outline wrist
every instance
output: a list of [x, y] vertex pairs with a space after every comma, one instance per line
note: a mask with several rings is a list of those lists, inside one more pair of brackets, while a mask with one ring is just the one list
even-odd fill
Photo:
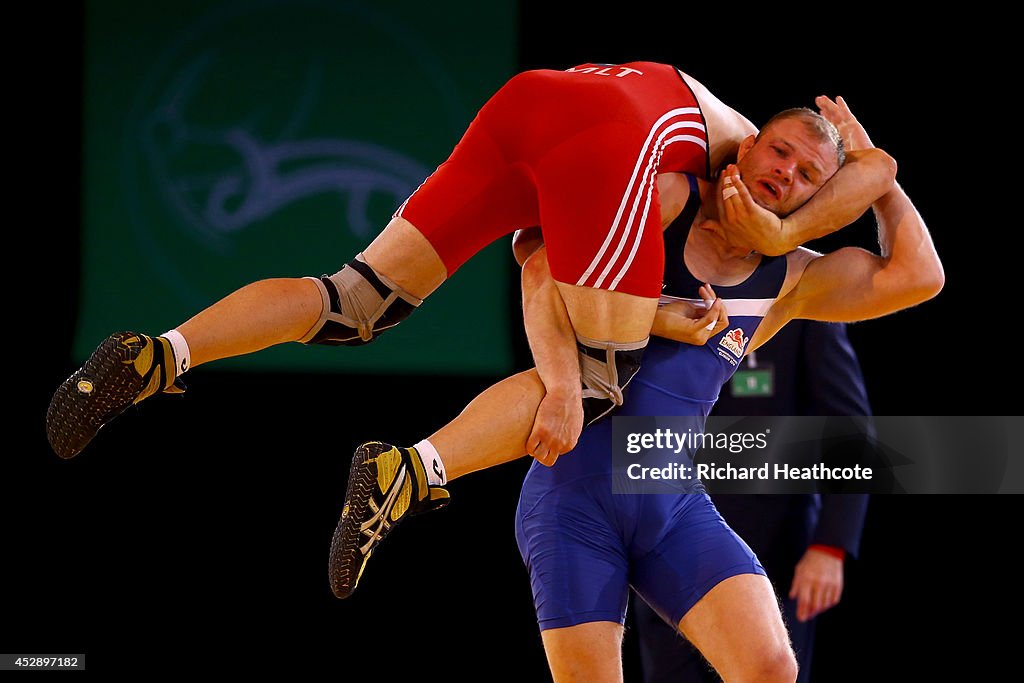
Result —
[[795, 216], [790, 216], [788, 219], [784, 218], [780, 218], [776, 241], [776, 253], [772, 255], [781, 255], [793, 250], [799, 243], [797, 239], [798, 222]]
[[552, 399], [568, 402], [573, 401], [582, 401], [582, 382], [580, 376], [576, 375], [575, 377], [567, 377], [549, 381], [546, 377], [544, 380], [546, 395]]

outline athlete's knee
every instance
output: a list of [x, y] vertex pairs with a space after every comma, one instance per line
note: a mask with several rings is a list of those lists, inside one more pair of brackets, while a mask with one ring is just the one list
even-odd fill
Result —
[[583, 387], [584, 426], [587, 426], [606, 416], [623, 404], [625, 392], [630, 382], [639, 369], [648, 340], [630, 343], [599, 342], [577, 335], [577, 343]]
[[798, 675], [798, 666], [792, 648], [787, 644], [779, 646], [766, 651], [763, 655], [757, 659], [753, 670], [744, 673], [741, 680], [762, 683], [794, 683]]
[[322, 299], [322, 311], [318, 320], [299, 341], [310, 344], [341, 345], [361, 345], [371, 342], [384, 331], [399, 324], [422, 302], [385, 277], [374, 271], [360, 254], [334, 275], [308, 278], [317, 283]]

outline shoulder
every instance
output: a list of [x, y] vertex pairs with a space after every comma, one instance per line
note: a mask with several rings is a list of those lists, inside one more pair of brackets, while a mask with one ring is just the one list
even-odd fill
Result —
[[799, 247], [783, 256], [786, 260], [786, 274], [778, 295], [772, 305], [766, 318], [770, 318], [778, 328], [794, 319], [793, 299], [792, 295], [810, 263], [821, 257], [821, 253], [803, 247]]
[[822, 254], [813, 250], [802, 247], [798, 248], [786, 254], [787, 264], [787, 272], [786, 277], [779, 295], [780, 300], [792, 291], [803, 275], [808, 265], [816, 259], [821, 257]]

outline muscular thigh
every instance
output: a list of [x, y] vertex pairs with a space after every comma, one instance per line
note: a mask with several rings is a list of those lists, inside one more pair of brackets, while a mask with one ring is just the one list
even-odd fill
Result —
[[495, 138], [479, 118], [473, 121], [449, 158], [436, 169], [395, 213], [395, 217], [403, 218], [419, 230], [443, 263], [450, 277], [461, 265], [489, 243], [520, 228], [538, 225], [537, 195], [531, 172], [524, 163], [509, 161], [506, 140]]
[[771, 584], [766, 576], [754, 574], [741, 574], [725, 579], [714, 587], [686, 613], [679, 623], [679, 629], [701, 652], [724, 679], [729, 680], [741, 672], [756, 670], [765, 660], [770, 661], [781, 651], [789, 651], [789, 640]]

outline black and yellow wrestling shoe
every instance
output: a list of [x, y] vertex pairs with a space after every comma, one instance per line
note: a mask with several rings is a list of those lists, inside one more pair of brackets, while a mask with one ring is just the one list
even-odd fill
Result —
[[173, 350], [169, 342], [160, 336], [155, 338], [132, 332], [120, 332], [112, 335], [100, 344], [83, 366], [62, 383], [53, 396], [46, 415], [46, 429], [49, 442], [56, 454], [65, 459], [74, 457], [90, 442], [101, 428], [131, 406], [158, 392], [179, 393], [184, 390], [184, 385], [175, 381]]
[[371, 554], [378, 544], [406, 517], [441, 508], [449, 502], [448, 490], [438, 486], [430, 486], [419, 454], [412, 448], [401, 448], [379, 442], [367, 442], [356, 450], [351, 466], [343, 511], [333, 536], [330, 554], [329, 578], [334, 595], [342, 600], [353, 593]]

